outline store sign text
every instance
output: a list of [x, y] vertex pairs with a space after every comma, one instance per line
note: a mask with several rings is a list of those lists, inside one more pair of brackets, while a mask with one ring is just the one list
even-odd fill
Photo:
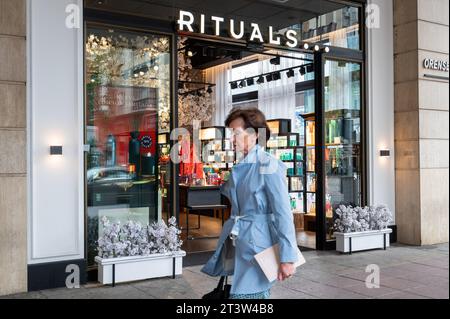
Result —
[[[227, 21], [222, 17], [212, 16], [208, 19], [213, 23], [213, 31], [215, 36], [220, 36], [221, 26], [226, 23], [229, 35], [233, 38], [238, 40], [243, 39], [245, 34], [249, 32], [250, 36], [249, 41], [252, 42], [267, 43], [274, 45], [281, 45], [282, 41], [281, 36], [276, 34], [272, 26], [268, 26], [268, 39], [264, 39], [260, 26], [256, 23], [250, 23], [250, 29], [245, 29], [248, 28], [248, 24], [243, 21], [236, 22], [233, 18]], [[194, 30], [194, 25], [196, 25], [194, 14], [188, 11], [179, 10], [178, 29], [181, 32], [186, 31], [196, 33], [206, 34], [205, 28], [206, 22], [206, 17], [204, 14], [200, 14], [200, 18], [198, 30]], [[285, 37], [284, 44], [292, 48], [298, 47], [297, 31], [290, 29], [284, 33]]]
[[437, 60], [428, 58], [423, 60], [423, 67], [426, 69], [432, 70], [445, 72], [449, 72], [449, 62], [447, 61]]

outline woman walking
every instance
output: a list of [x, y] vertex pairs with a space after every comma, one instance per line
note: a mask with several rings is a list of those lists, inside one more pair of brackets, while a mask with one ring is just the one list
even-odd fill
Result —
[[234, 109], [226, 120], [225, 125], [233, 130], [232, 141], [237, 154], [242, 154], [243, 159], [233, 167], [230, 177], [221, 190], [231, 203], [231, 218], [224, 224], [215, 253], [202, 269], [203, 272], [212, 276], [234, 276], [229, 299], [266, 299], [270, 297], [270, 289], [274, 283], [269, 282], [253, 256], [274, 244], [279, 243], [280, 264], [278, 276], [279, 282], [292, 276], [295, 270], [293, 264], [298, 260], [295, 230], [286, 181], [286, 166], [280, 161], [266, 152], [258, 143], [259, 138], [267, 140], [270, 136], [270, 131], [264, 114], [258, 108]]

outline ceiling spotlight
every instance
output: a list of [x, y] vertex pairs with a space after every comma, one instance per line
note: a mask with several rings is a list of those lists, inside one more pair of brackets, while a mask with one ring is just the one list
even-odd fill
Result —
[[281, 79], [281, 75], [280, 72], [274, 72], [273, 75], [273, 80], [279, 80]]
[[326, 46], [324, 49], [325, 52], [328, 53], [330, 52], [330, 47]]
[[246, 81], [244, 80], [240, 82], [239, 87], [239, 88], [243, 88], [247, 86]]
[[304, 76], [306, 73], [306, 69], [303, 65], [299, 70], [301, 75]]
[[250, 78], [245, 81], [247, 81], [247, 85], [250, 86], [254, 85], [255, 81], [254, 82], [254, 78]]
[[292, 69], [291, 69], [286, 73], [288, 78], [291, 78], [295, 76], [294, 70]]
[[268, 74], [267, 76], [266, 74], [266, 78], [267, 82], [269, 82], [273, 81], [273, 75], [272, 74]]
[[314, 51], [318, 52], [320, 50], [320, 46], [316, 44], [314, 47]]
[[210, 86], [209, 86], [206, 92], [209, 94], [213, 93], [212, 87]]
[[156, 65], [153, 67], [154, 71], [158, 71], [159, 69], [160, 68]]
[[186, 54], [188, 57], [193, 57], [194, 54], [192, 50], [188, 50], [187, 49]]
[[270, 62], [271, 64], [276, 65], [280, 65], [280, 57], [278, 56], [276, 57], [271, 59]]
[[237, 82], [231, 82], [230, 85], [231, 89], [237, 89], [238, 87], [238, 86]]
[[265, 81], [263, 76], [261, 76], [263, 75], [259, 76], [258, 80], [256, 81], [258, 85], [259, 84], [263, 84]]
[[314, 64], [310, 63], [312, 64], [308, 64], [307, 67], [307, 72], [309, 73], [314, 72]]
[[309, 45], [308, 43], [304, 43], [303, 46], [304, 49], [307, 50], [308, 50], [310, 46]]

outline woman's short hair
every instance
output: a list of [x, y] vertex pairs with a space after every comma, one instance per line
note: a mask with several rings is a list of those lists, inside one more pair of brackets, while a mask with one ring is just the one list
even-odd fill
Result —
[[240, 117], [244, 123], [244, 129], [248, 129], [250, 128], [254, 129], [257, 134], [259, 129], [265, 129], [266, 135], [266, 141], [270, 140], [271, 133], [264, 113], [254, 106], [249, 108], [234, 108], [229, 114], [225, 121], [225, 126], [229, 127], [232, 122]]

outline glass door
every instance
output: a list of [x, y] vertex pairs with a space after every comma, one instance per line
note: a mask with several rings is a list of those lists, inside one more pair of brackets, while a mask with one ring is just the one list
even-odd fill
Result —
[[341, 205], [359, 206], [363, 204], [362, 189], [362, 165], [363, 161], [362, 142], [362, 128], [363, 124], [361, 91], [362, 91], [362, 63], [339, 60], [324, 59], [323, 72], [323, 88], [322, 137], [323, 149], [322, 158], [323, 162], [321, 166], [323, 170], [322, 174], [323, 188], [322, 211], [325, 228], [323, 234], [327, 241], [334, 241], [333, 228], [336, 209]]
[[102, 232], [102, 220], [107, 219], [111, 222], [125, 223], [130, 219], [145, 225], [162, 219], [164, 214], [168, 214], [168, 188], [170, 176], [169, 146], [171, 86], [171, 40], [169, 36], [129, 30], [94, 24], [88, 24], [86, 29], [85, 70], [86, 107], [85, 114], [85, 142], [87, 150], [86, 163], [87, 249], [88, 267], [93, 266], [96, 253], [96, 242]]
[[309, 248], [316, 249], [316, 192], [316, 182], [317, 176], [316, 172], [315, 151], [316, 137], [315, 139], [316, 122], [313, 80], [309, 81], [311, 86], [307, 87], [296, 93], [298, 122], [300, 135], [300, 149], [297, 150], [297, 154], [301, 154], [297, 162], [299, 164], [296, 172], [301, 179], [301, 185], [303, 186], [299, 195], [301, 198], [302, 215], [301, 216], [302, 220], [300, 233], [297, 228], [297, 241], [300, 246]]

